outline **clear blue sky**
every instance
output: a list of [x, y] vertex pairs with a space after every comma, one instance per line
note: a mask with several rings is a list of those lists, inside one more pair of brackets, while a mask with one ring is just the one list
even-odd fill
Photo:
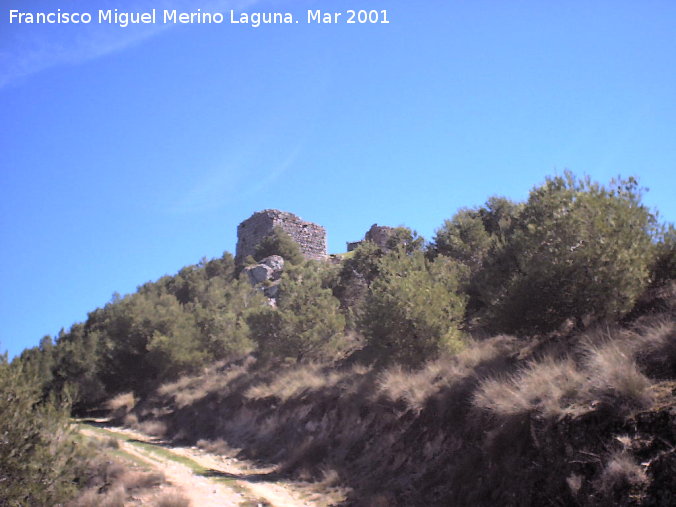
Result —
[[[142, 283], [234, 249], [236, 225], [256, 210], [279, 207], [327, 227], [330, 252], [344, 251], [346, 241], [359, 239], [372, 223], [410, 226], [427, 238], [460, 207], [479, 205], [495, 193], [522, 200], [532, 186], [567, 168], [605, 183], [616, 174], [637, 176], [650, 190], [645, 200], [671, 222], [676, 218], [676, 1], [377, 1], [208, 1], [0, 0], [0, 349], [12, 355], [69, 326], [109, 300], [113, 292], [129, 293]], [[146, 25], [123, 28], [104, 25], [9, 25], [9, 10], [44, 11], [148, 10], [154, 7], [247, 12], [292, 11], [302, 22], [291, 25]], [[388, 9], [389, 25], [307, 25], [306, 9], [343, 11], [349, 8]]]

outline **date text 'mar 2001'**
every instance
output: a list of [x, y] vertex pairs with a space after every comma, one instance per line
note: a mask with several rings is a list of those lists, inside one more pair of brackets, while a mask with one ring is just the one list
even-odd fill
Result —
[[317, 9], [307, 11], [307, 23], [312, 24], [335, 24], [339, 23], [354, 24], [389, 24], [389, 20], [387, 10], [348, 10], [344, 12], [340, 11], [324, 11]]

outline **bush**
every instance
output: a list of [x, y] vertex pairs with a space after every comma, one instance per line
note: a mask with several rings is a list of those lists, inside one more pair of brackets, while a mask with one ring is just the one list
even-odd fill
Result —
[[[483, 272], [486, 264], [499, 253], [512, 234], [522, 206], [502, 197], [490, 197], [482, 208], [461, 208], [451, 219], [446, 221], [436, 232], [435, 238], [428, 248], [428, 256], [433, 259], [441, 255], [455, 260], [467, 268], [467, 279], [462, 281], [462, 289], [468, 294], [467, 321], [471, 322], [473, 318], [486, 304], [482, 297], [484, 281]], [[495, 268], [487, 281], [494, 282]]]
[[392, 229], [385, 245], [385, 251], [394, 250], [401, 247], [409, 254], [418, 250], [422, 250], [425, 242], [423, 237], [419, 236], [417, 232], [405, 226], [399, 226]]
[[21, 363], [8, 364], [5, 356], [0, 358], [0, 504], [10, 506], [39, 505], [52, 505], [66, 499], [74, 493], [73, 482], [78, 475], [80, 463], [79, 455], [74, 443], [69, 423], [70, 404], [53, 398], [43, 399], [39, 380], [23, 371]]
[[443, 255], [454, 259], [468, 266], [474, 274], [482, 265], [489, 252], [498, 244], [505, 241], [513, 231], [521, 206], [505, 198], [495, 196], [488, 199], [485, 205], [477, 209], [462, 208], [449, 220], [445, 221], [442, 227], [438, 229], [429, 249], [431, 256]]
[[556, 329], [568, 318], [573, 318], [580, 326], [584, 317], [594, 320], [615, 319], [629, 311], [649, 280], [649, 267], [652, 255], [652, 242], [656, 229], [656, 218], [640, 203], [641, 191], [633, 178], [613, 182], [609, 189], [587, 179], [579, 180], [568, 172], [562, 177], [547, 179], [545, 184], [532, 190], [515, 227], [505, 244], [490, 257], [480, 275], [480, 294], [494, 329], [509, 332], [541, 332]]
[[457, 293], [460, 267], [451, 260], [441, 259], [431, 264], [420, 251], [407, 255], [404, 249], [400, 248], [383, 256], [378, 266], [379, 275], [371, 285], [361, 320], [361, 327], [370, 345], [385, 358], [399, 360], [411, 365], [419, 364], [427, 359], [437, 356], [440, 352], [457, 350], [461, 343], [459, 327], [464, 313], [465, 300]]
[[654, 247], [654, 258], [651, 267], [651, 280], [654, 285], [661, 285], [668, 281], [676, 279], [676, 229], [670, 224], [661, 234], [659, 240]]
[[330, 290], [322, 287], [322, 278], [319, 265], [312, 262], [295, 269], [286, 269], [283, 275], [277, 300], [277, 308], [268, 307], [252, 311], [247, 318], [252, 337], [258, 345], [259, 352], [264, 359], [277, 359], [294, 358], [298, 361], [309, 359], [320, 359], [329, 356], [336, 350], [345, 328], [345, 320], [339, 309], [339, 303]]
[[284, 258], [285, 261], [293, 265], [301, 264], [304, 260], [304, 258], [297, 243], [281, 228], [275, 227], [272, 232], [261, 241], [256, 247], [254, 257], [259, 261], [264, 258], [273, 255], [278, 255]]

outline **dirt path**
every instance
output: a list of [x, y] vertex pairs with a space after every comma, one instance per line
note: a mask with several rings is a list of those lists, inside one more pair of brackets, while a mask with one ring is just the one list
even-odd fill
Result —
[[331, 490], [323, 494], [310, 486], [283, 481], [276, 477], [274, 468], [256, 468], [250, 463], [240, 461], [234, 458], [210, 454], [195, 448], [171, 446], [160, 440], [129, 429], [81, 424], [79, 429], [84, 435], [114, 438], [119, 442], [121, 449], [143, 461], [150, 467], [163, 473], [170, 483], [182, 491], [183, 495], [189, 499], [194, 507], [256, 506], [290, 507], [305, 506], [309, 507], [314, 506], [320, 507], [334, 505], [343, 499], [339, 491]]

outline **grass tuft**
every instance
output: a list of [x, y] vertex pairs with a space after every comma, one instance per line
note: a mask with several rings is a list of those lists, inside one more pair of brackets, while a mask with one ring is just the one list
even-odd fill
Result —
[[649, 379], [641, 373], [631, 354], [631, 350], [620, 342], [610, 342], [600, 345], [588, 345], [586, 353], [586, 368], [589, 375], [589, 382], [587, 388], [591, 396], [617, 411], [623, 413], [636, 409], [645, 409], [651, 405], [652, 399], [650, 391], [651, 383]]
[[156, 507], [189, 507], [191, 504], [190, 500], [180, 493], [176, 491], [165, 493], [157, 500]]
[[481, 383], [474, 396], [473, 406], [501, 416], [508, 416], [531, 412], [535, 412], [545, 417], [558, 418], [576, 411], [578, 402], [585, 385], [585, 375], [578, 370], [573, 360], [569, 358], [558, 360], [548, 357], [538, 362], [531, 362], [516, 374], [503, 378], [490, 378]]
[[502, 356], [506, 356], [513, 348], [515, 339], [509, 336], [502, 335], [482, 341], [470, 341], [465, 349], [456, 355], [441, 358], [427, 363], [420, 369], [413, 371], [405, 369], [398, 365], [393, 366], [378, 375], [378, 386], [379, 392], [392, 401], [404, 401], [411, 410], [418, 411], [422, 410], [430, 397], [444, 388], [452, 386], [461, 379], [475, 375], [475, 369], [480, 365], [490, 363]]
[[619, 451], [610, 455], [604, 467], [597, 485], [597, 489], [605, 493], [608, 493], [626, 488], [643, 484], [648, 480], [645, 472], [640, 465], [635, 462], [631, 456], [624, 451]]

